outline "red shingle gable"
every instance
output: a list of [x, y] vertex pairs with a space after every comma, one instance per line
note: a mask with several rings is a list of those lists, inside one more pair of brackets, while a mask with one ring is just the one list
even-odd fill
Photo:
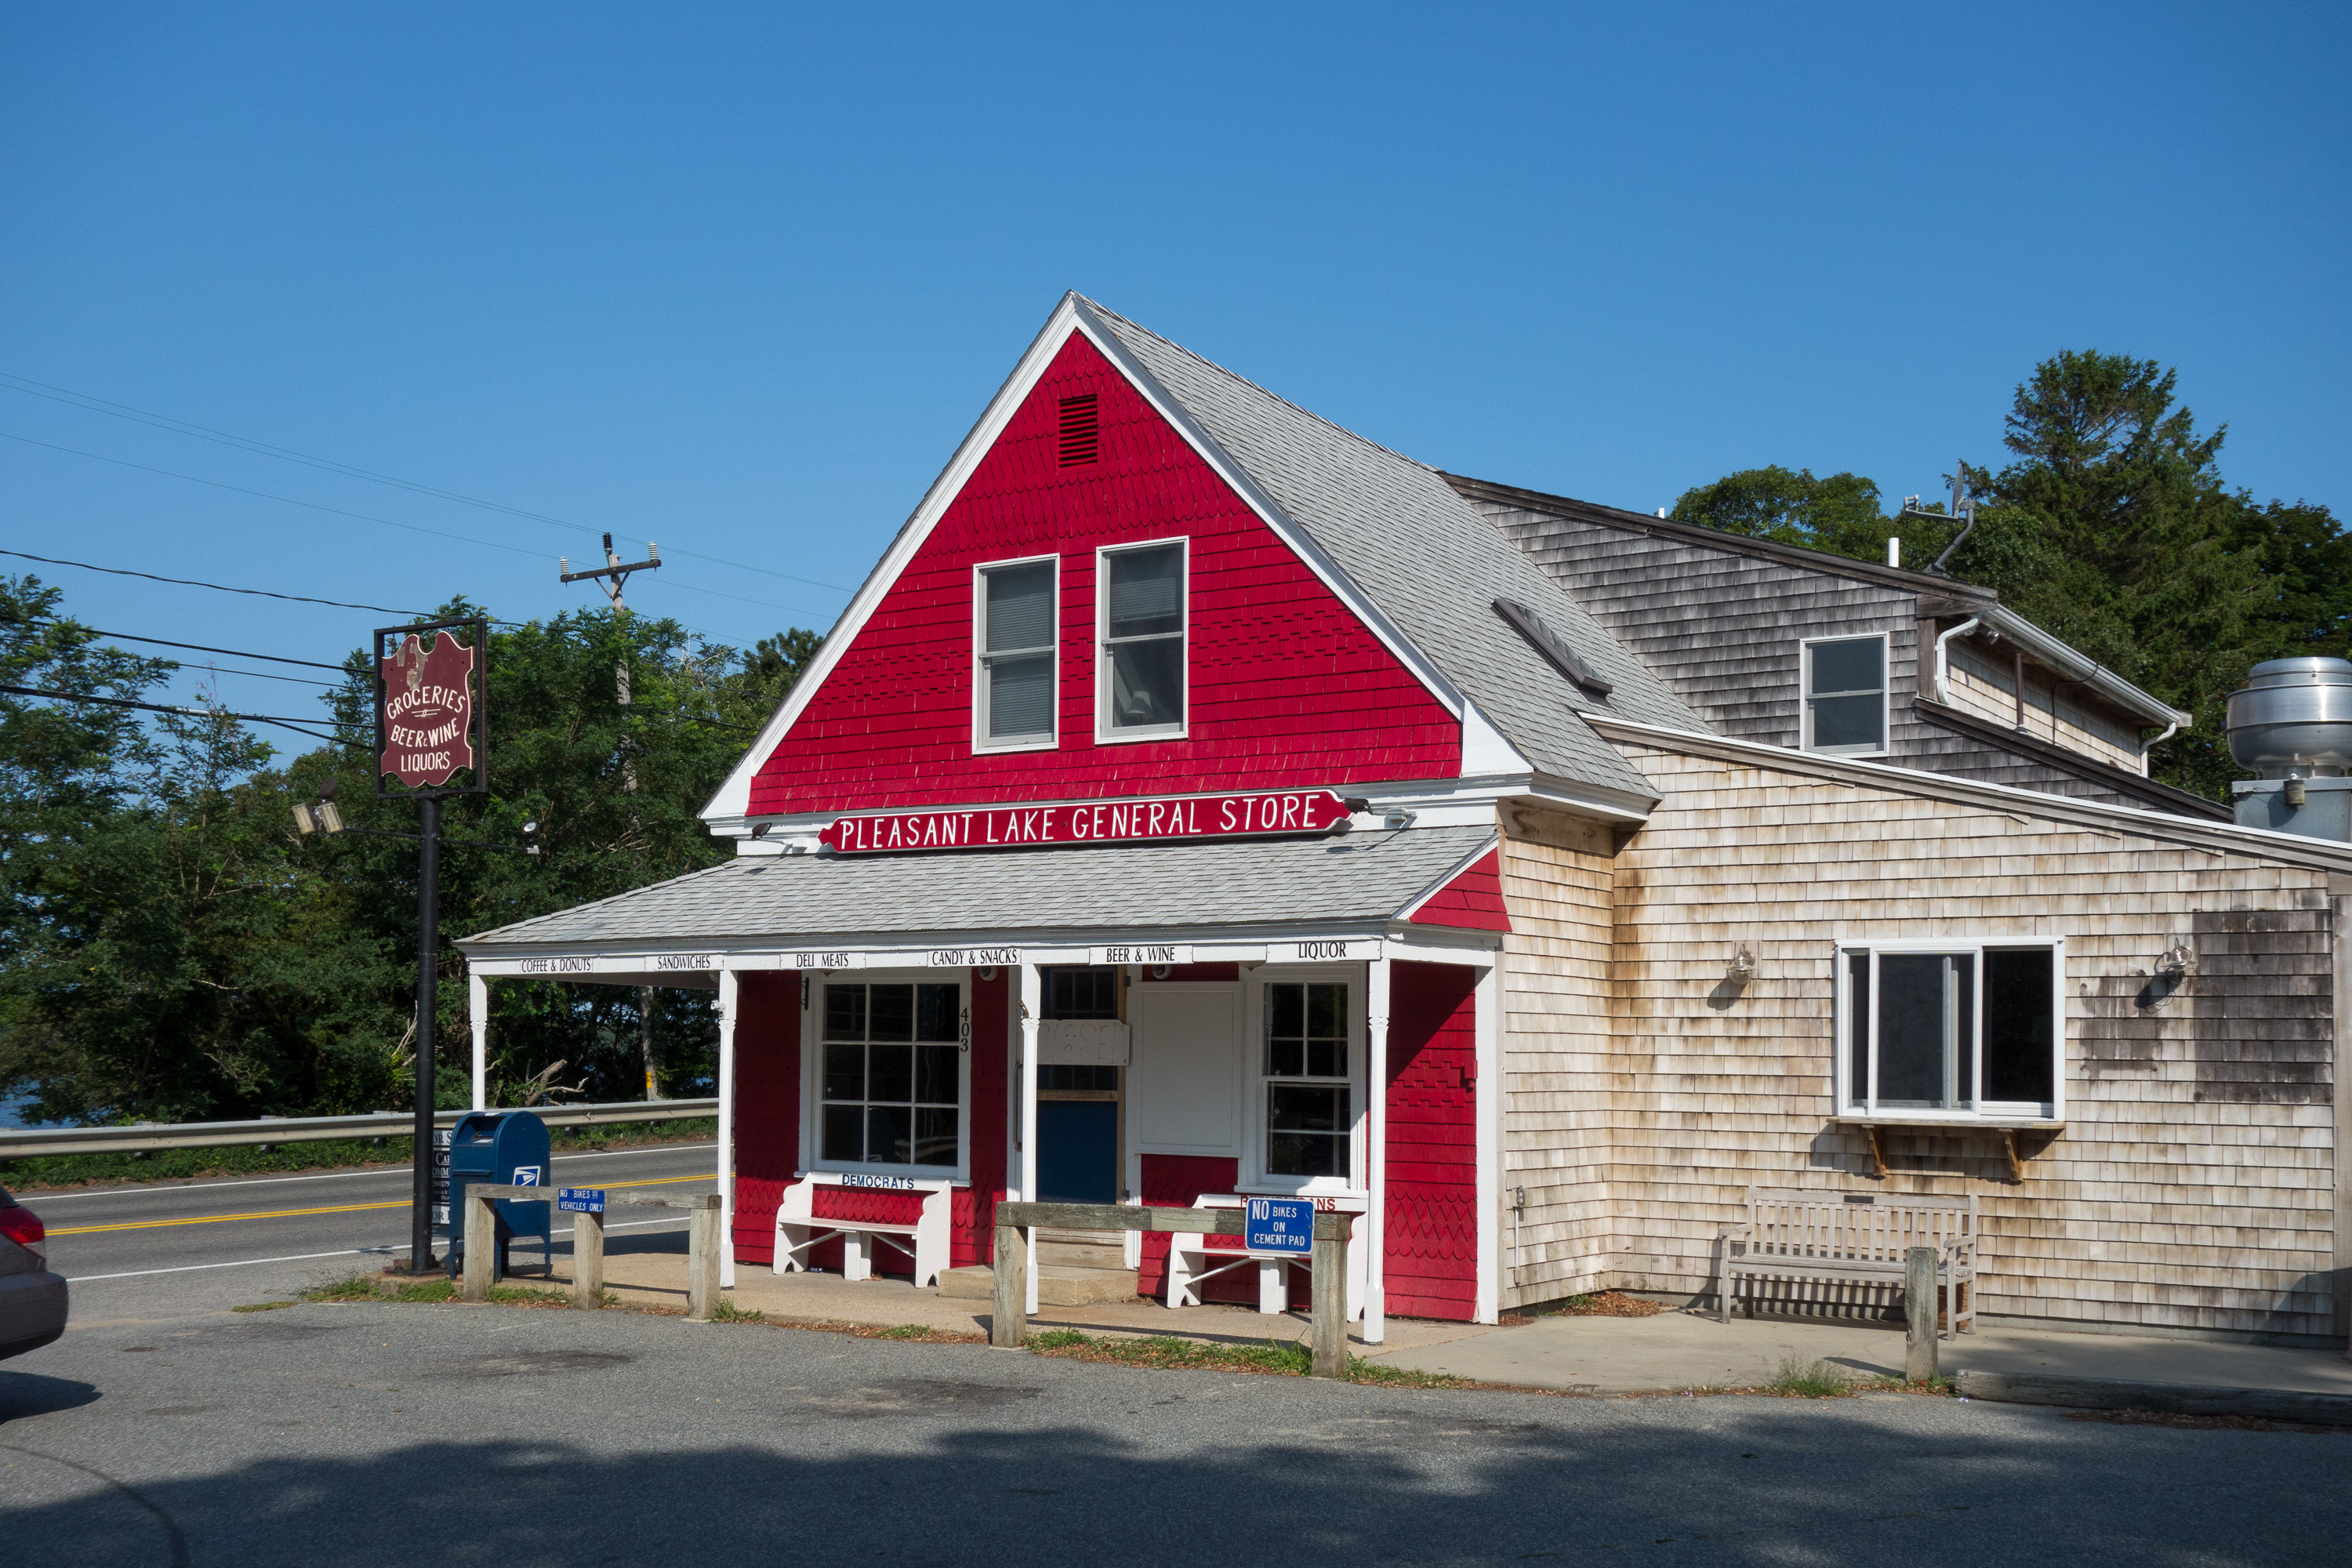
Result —
[[[752, 780], [751, 815], [1047, 798], [1082, 798], [1456, 776], [1460, 770], [1460, 723], [1081, 334], [1072, 334]], [[1104, 545], [1181, 536], [1191, 542], [1190, 735], [1182, 740], [1095, 745], [1095, 551]], [[973, 756], [971, 746], [973, 569], [982, 563], [1051, 552], [1061, 556], [1060, 745], [1052, 751]], [[1062, 468], [1058, 400], [1087, 392], [1098, 397], [1098, 460]]]
[[1487, 852], [1428, 898], [1410, 918], [1408, 922], [1508, 932], [1511, 929], [1500, 883], [1498, 849]]

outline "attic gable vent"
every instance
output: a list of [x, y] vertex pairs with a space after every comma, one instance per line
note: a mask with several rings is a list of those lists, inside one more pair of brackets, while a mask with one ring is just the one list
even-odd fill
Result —
[[1497, 597], [1492, 606], [1578, 687], [1596, 697], [1606, 697], [1613, 689], [1612, 684], [1599, 675], [1567, 641], [1530, 608], [1513, 600]]
[[1066, 467], [1095, 463], [1097, 456], [1097, 395], [1087, 394], [1059, 399], [1059, 466]]

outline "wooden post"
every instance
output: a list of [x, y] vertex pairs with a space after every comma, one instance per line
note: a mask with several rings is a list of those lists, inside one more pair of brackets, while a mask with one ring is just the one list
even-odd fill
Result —
[[721, 1205], [718, 1193], [698, 1194], [689, 1202], [688, 1321], [710, 1321], [719, 1299], [719, 1234]]
[[1937, 1375], [1937, 1251], [1932, 1247], [1911, 1247], [1906, 1251], [1906, 1379], [1915, 1383], [1931, 1380]]
[[574, 1214], [574, 1259], [571, 1305], [578, 1309], [600, 1308], [604, 1274], [604, 1215], [592, 1213]]
[[463, 1226], [464, 1246], [461, 1300], [470, 1302], [486, 1301], [491, 1283], [496, 1256], [496, 1211], [478, 1187], [470, 1186], [467, 1189]]
[[1327, 1227], [1318, 1225], [1311, 1253], [1311, 1287], [1313, 1298], [1311, 1318], [1312, 1374], [1318, 1377], [1344, 1378], [1349, 1368], [1345, 1324], [1348, 1309], [1346, 1295], [1346, 1241], [1342, 1236], [1322, 1234]]
[[1020, 1226], [1000, 1223], [996, 1226], [992, 1273], [993, 1284], [990, 1344], [998, 1348], [1019, 1348], [1025, 1342], [1028, 1260], [1027, 1233]]

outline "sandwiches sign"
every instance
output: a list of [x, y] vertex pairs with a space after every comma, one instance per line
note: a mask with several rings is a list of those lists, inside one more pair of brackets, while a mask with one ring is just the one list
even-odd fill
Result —
[[989, 847], [1118, 843], [1324, 833], [1349, 818], [1351, 808], [1332, 791], [1318, 790], [1270, 794], [1187, 796], [1151, 801], [866, 815], [841, 817], [817, 834], [820, 842], [840, 854], [898, 853]]

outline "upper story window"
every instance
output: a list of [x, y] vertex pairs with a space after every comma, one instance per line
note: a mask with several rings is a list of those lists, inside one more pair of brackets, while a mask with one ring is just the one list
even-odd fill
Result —
[[1186, 544], [1180, 541], [1103, 551], [1098, 557], [1100, 658], [1097, 739], [1103, 741], [1181, 736], [1186, 728]]
[[1922, 942], [1861, 942], [1841, 945], [1837, 1037], [1843, 1044], [1842, 1101], [1848, 1114], [1945, 1121], [1962, 1119], [2053, 1119], [2063, 1115], [2063, 942], [1990, 942], [1932, 940]]
[[1802, 749], [1841, 755], [1878, 755], [1887, 751], [1887, 637], [1883, 634], [1868, 637], [1804, 641], [1801, 647], [1803, 693]]
[[983, 566], [978, 571], [976, 616], [974, 744], [976, 751], [1012, 750], [1052, 745], [1055, 740], [1055, 558], [1045, 558]]

